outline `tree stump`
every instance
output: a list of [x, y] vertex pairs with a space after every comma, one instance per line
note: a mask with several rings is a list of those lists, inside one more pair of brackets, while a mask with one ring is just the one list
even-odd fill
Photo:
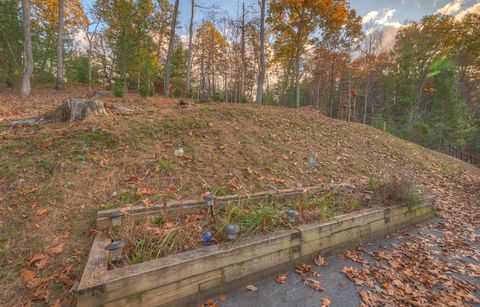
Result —
[[65, 99], [59, 109], [60, 121], [67, 121], [71, 122], [80, 120], [84, 120], [87, 116], [91, 115], [95, 115], [100, 116], [108, 115], [104, 107], [103, 102], [95, 100], [75, 99]]

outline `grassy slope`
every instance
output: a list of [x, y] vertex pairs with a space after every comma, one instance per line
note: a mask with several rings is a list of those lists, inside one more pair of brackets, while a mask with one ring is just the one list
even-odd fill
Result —
[[[370, 127], [328, 119], [312, 109], [299, 110], [227, 104], [206, 104], [180, 110], [173, 103], [151, 98], [145, 101], [130, 101], [126, 104], [137, 111], [133, 116], [115, 116], [69, 124], [50, 124], [40, 128], [0, 128], [0, 294], [0, 305], [25, 301], [33, 292], [23, 286], [19, 273], [33, 255], [59, 243], [65, 243], [65, 251], [49, 259], [46, 268], [39, 271], [39, 276], [48, 277], [71, 265], [76, 278], [80, 278], [92, 239], [91, 230], [97, 210], [134, 204], [156, 203], [166, 199], [198, 198], [207, 189], [236, 192], [259, 191], [268, 182], [273, 182], [282, 187], [306, 186], [339, 182], [365, 183], [369, 176], [407, 175], [421, 185], [425, 185], [437, 176], [450, 176], [459, 172], [480, 173], [477, 169], [451, 158], [404, 141]], [[55, 279], [47, 285], [52, 291], [51, 304], [57, 297], [72, 301], [68, 286]], [[306, 160], [311, 152], [316, 153], [318, 165], [312, 170]], [[185, 158], [179, 159], [174, 156], [174, 150], [179, 146], [184, 146]], [[138, 196], [136, 192], [143, 187], [153, 190], [153, 195]], [[100, 132], [91, 132], [91, 127], [100, 127]]]

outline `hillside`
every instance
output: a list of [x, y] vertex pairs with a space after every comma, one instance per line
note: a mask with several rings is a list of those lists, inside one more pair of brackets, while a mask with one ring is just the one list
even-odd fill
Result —
[[[463, 162], [405, 141], [367, 126], [330, 119], [310, 108], [290, 109], [237, 104], [196, 104], [189, 108], [178, 108], [176, 101], [157, 98], [140, 99], [132, 96], [127, 99], [107, 99], [107, 102], [121, 100], [124, 105], [135, 110], [135, 114], [127, 116], [116, 114], [103, 118], [91, 118], [83, 122], [67, 124], [48, 124], [42, 127], [10, 127], [0, 121], [0, 294], [0, 305], [24, 303], [33, 296], [41, 297], [46, 292], [34, 293], [37, 288], [22, 282], [21, 271], [33, 256], [54, 246], [36, 281], [52, 291], [48, 302], [53, 303], [59, 298], [67, 305], [75, 299], [69, 290], [81, 276], [91, 243], [96, 212], [101, 209], [139, 204], [148, 205], [170, 199], [199, 198], [202, 191], [211, 190], [220, 193], [241, 193], [263, 190], [266, 183], [272, 182], [283, 188], [345, 182], [364, 185], [370, 177], [406, 176], [444, 200], [444, 211], [458, 213], [450, 206], [467, 206], [476, 212], [464, 211], [463, 221], [469, 221], [478, 214], [472, 206], [480, 197], [480, 170]], [[23, 101], [13, 95], [3, 94], [0, 100], [0, 118], [8, 119], [36, 115], [57, 105], [61, 98], [80, 93], [77, 88], [59, 97], [52, 93], [43, 93], [33, 97], [34, 103]], [[173, 155], [177, 147], [183, 147], [185, 154], [182, 159]], [[312, 168], [307, 159], [313, 152], [316, 156], [316, 166]], [[19, 104], [16, 113], [10, 111], [12, 100]]]

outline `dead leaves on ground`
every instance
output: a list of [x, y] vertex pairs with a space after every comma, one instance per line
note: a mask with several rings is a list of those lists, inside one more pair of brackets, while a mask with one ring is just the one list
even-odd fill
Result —
[[321, 299], [322, 303], [321, 307], [330, 307], [331, 303], [329, 299], [325, 297], [324, 297]]
[[[76, 276], [72, 273], [73, 268], [70, 266], [49, 276], [42, 276], [41, 271], [46, 268], [49, 260], [50, 259], [64, 252], [64, 242], [50, 247], [46, 248], [40, 253], [35, 254], [28, 262], [26, 267], [20, 271], [20, 276], [25, 287], [32, 290], [27, 300], [27, 305], [31, 305], [32, 302], [36, 300], [42, 300], [48, 305], [51, 293], [51, 289], [47, 285], [54, 280], [58, 280], [72, 289], [78, 281], [76, 280]], [[58, 305], [62, 302], [57, 300], [55, 303]]]
[[41, 253], [43, 254], [35, 254], [30, 261], [29, 260], [28, 266], [30, 266], [33, 264], [39, 269], [44, 269], [46, 266], [49, 256], [45, 254]]
[[317, 255], [314, 260], [314, 263], [318, 266], [328, 266], [328, 262], [325, 261], [324, 257], [320, 256], [322, 255]]
[[45, 249], [45, 252], [51, 255], [56, 255], [62, 253], [64, 250], [64, 243], [62, 243], [55, 246]]
[[326, 288], [322, 287], [319, 281], [314, 278], [319, 278], [320, 274], [321, 273], [314, 271], [312, 266], [306, 263], [299, 264], [296, 268], [295, 272], [299, 274], [301, 279], [304, 283], [307, 286], [317, 291], [324, 291], [325, 289]]
[[275, 279], [277, 283], [284, 284], [286, 282], [287, 278], [287, 274], [285, 273], [283, 274], [277, 275], [276, 279]]

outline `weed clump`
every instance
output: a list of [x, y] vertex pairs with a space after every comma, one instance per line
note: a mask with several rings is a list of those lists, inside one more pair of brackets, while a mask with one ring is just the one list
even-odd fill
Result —
[[379, 183], [377, 187], [374, 190], [374, 199], [377, 203], [389, 205], [390, 204], [398, 204], [402, 203], [408, 205], [414, 205], [420, 203], [421, 199], [421, 193], [409, 179], [393, 176], [390, 180], [385, 182]]

